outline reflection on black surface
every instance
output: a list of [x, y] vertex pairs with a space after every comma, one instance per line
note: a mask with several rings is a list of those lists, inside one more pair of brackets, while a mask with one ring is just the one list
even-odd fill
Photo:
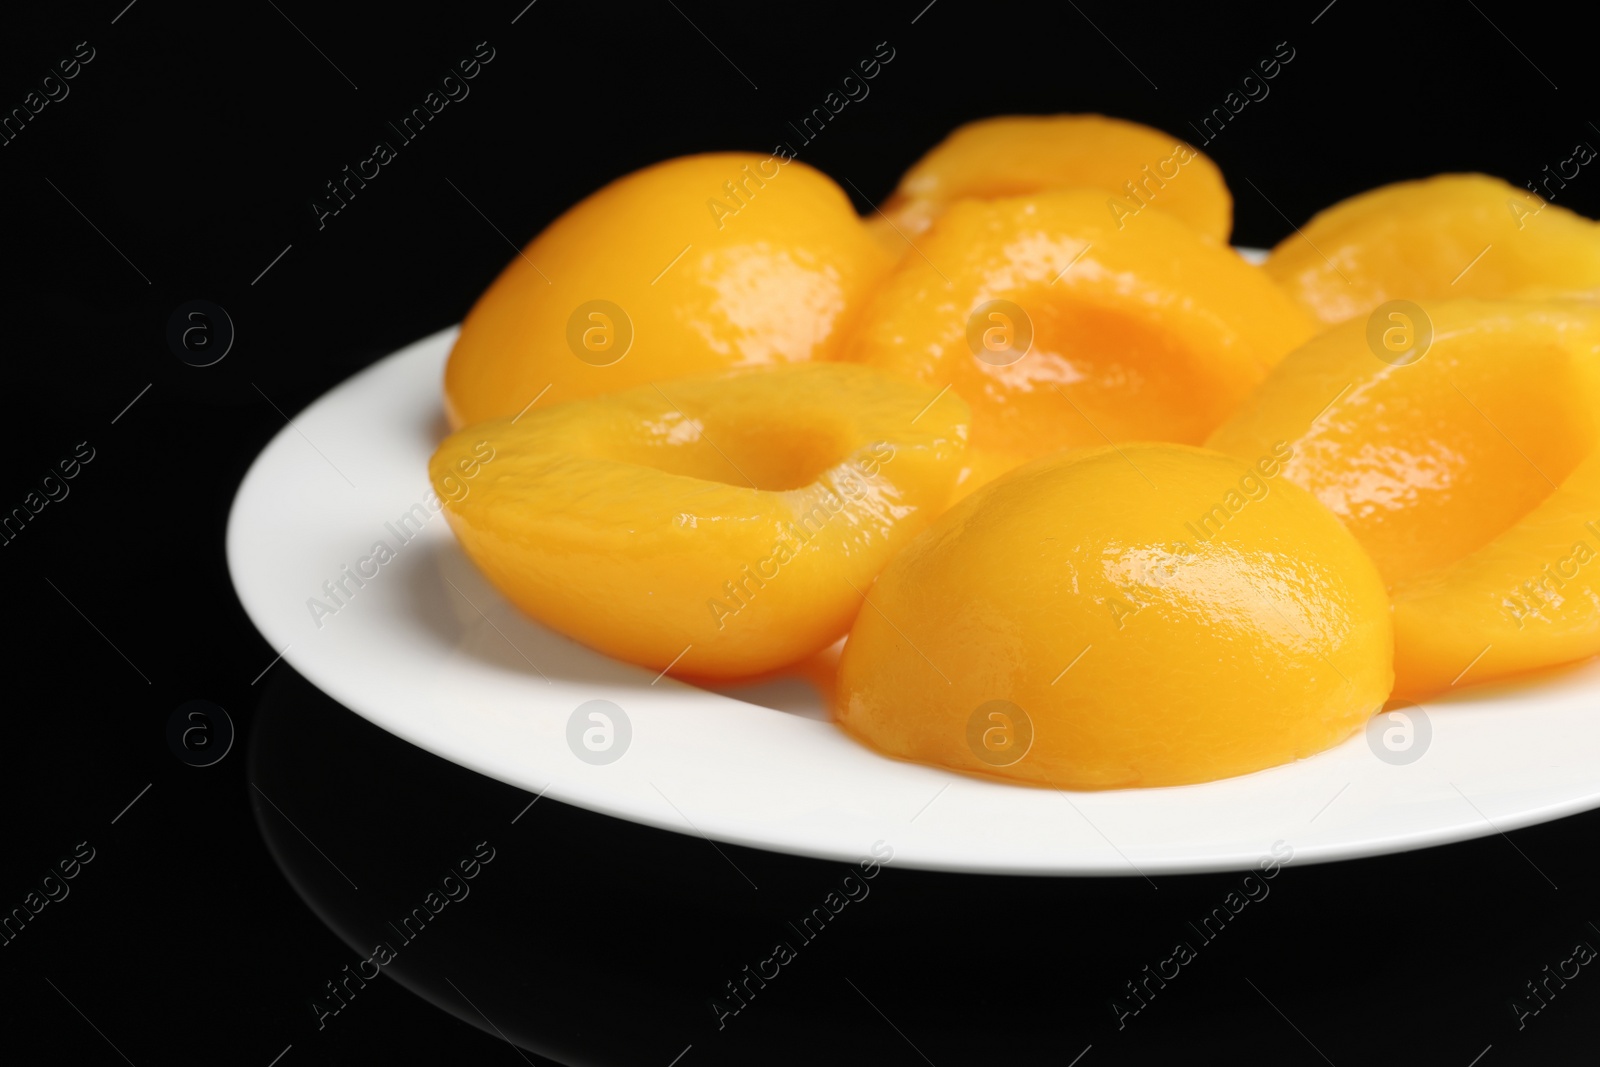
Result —
[[336, 1026], [372, 983], [392, 979], [455, 1017], [559, 1063], [661, 1065], [808, 1063], [1067, 1063], [1093, 1045], [1083, 1063], [1166, 1063], [1245, 1047], [1293, 1062], [1469, 1061], [1488, 1045], [1546, 1051], [1577, 1035], [1600, 987], [1569, 993], [1520, 1031], [1509, 1002], [1584, 936], [1600, 946], [1581, 906], [1596, 882], [1591, 851], [1573, 847], [1600, 823], [1592, 814], [1513, 835], [1544, 874], [1500, 837], [1385, 859], [1296, 868], [1246, 881], [1243, 874], [1085, 879], [979, 877], [802, 859], [639, 826], [530, 795], [427, 754], [351, 714], [285, 667], [269, 680], [248, 751], [257, 822], [276, 861], [304, 901], [353, 949], [347, 966], [304, 993], [308, 1025]]

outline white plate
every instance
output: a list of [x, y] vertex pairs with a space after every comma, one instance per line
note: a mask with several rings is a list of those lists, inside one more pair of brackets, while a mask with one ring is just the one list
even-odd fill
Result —
[[[952, 871], [1088, 875], [1156, 874], [1249, 868], [1283, 841], [1297, 864], [1379, 854], [1487, 835], [1600, 806], [1600, 665], [1587, 664], [1527, 684], [1466, 692], [1421, 711], [1432, 733], [1421, 758], [1403, 766], [1380, 759], [1365, 735], [1309, 760], [1203, 786], [1072, 794], [996, 783], [879, 757], [830, 725], [815, 693], [799, 681], [712, 693], [601, 656], [522, 617], [466, 562], [441, 515], [432, 515], [406, 544], [392, 532], [398, 518], [429, 495], [426, 462], [444, 431], [439, 389], [453, 328], [397, 352], [339, 386], [303, 412], [271, 442], [246, 475], [231, 512], [226, 548], [233, 582], [249, 615], [283, 659], [346, 707], [430, 752], [505, 782], [616, 817], [722, 841], [849, 862], [886, 841], [895, 865]], [[581, 761], [566, 742], [569, 716], [592, 698], [624, 708], [633, 736], [622, 758], [602, 766]], [[397, 553], [370, 578], [319, 624], [307, 603], [369, 553], [380, 539]]]

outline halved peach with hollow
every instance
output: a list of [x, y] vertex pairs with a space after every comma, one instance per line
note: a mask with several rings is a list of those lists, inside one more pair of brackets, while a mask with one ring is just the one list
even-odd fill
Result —
[[739, 368], [832, 358], [861, 303], [891, 265], [839, 187], [823, 173], [784, 155], [711, 153], [664, 161], [614, 181], [563, 213], [517, 255], [475, 304], [463, 324], [445, 371], [445, 401], [452, 427], [516, 414], [538, 397], [546, 405], [623, 389], [656, 380]]
[[1475, 552], [1443, 568], [1401, 584], [1394, 592], [1397, 694], [1416, 697], [1590, 657], [1600, 653], [1600, 467], [1600, 453], [1591, 453], [1540, 504]]
[[1600, 298], [1600, 225], [1499, 179], [1480, 174], [1447, 174], [1383, 186], [1350, 198], [1322, 211], [1274, 248], [1263, 268], [1301, 305], [1323, 323], [1331, 324], [1366, 315], [1385, 301], [1396, 299], [1419, 301], [1477, 298]]
[[686, 378], [535, 410], [516, 418], [479, 424], [450, 436], [434, 454], [429, 471], [437, 487], [486, 439], [495, 453], [459, 500], [442, 491], [448, 521], [469, 557], [501, 592], [529, 616], [604, 653], [654, 669], [707, 677], [746, 676], [797, 661], [843, 635], [877, 573], [900, 546], [941, 512], [956, 478], [967, 435], [968, 411], [960, 399], [859, 366], [799, 364], [730, 375]]
[[1232, 411], [1282, 356], [1311, 335], [1314, 325], [1269, 279], [1230, 249], [1204, 240], [1187, 226], [1152, 209], [1121, 229], [1106, 212], [1103, 193], [1078, 190], [953, 204], [900, 263], [862, 313], [860, 327], [844, 358], [914, 378], [936, 388], [952, 387], [973, 406], [973, 473], [968, 489], [1024, 460], [1067, 447], [1133, 439], [1197, 443]]
[[1211, 241], [1226, 245], [1232, 225], [1232, 199], [1218, 166], [1183, 140], [1139, 123], [1092, 114], [1040, 116], [1000, 116], [961, 125], [911, 167], [881, 209], [896, 232], [879, 232], [887, 248], [926, 231], [937, 217], [956, 200], [1001, 198], [1052, 190], [1085, 188], [1099, 190], [1101, 211], [1110, 221], [1128, 223], [1150, 205], [1181, 221]]
[[1292, 454], [1283, 464], [1285, 478], [1308, 490], [1344, 522], [1373, 558], [1391, 587], [1452, 564], [1489, 543], [1543, 501], [1595, 447], [1600, 409], [1600, 308], [1575, 302], [1501, 302], [1455, 301], [1405, 307], [1333, 327], [1289, 355], [1232, 417], [1211, 435], [1206, 445], [1249, 461], [1286, 447]]

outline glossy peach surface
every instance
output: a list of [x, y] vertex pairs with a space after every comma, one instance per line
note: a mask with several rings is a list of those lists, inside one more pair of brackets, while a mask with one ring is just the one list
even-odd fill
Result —
[[1310, 313], [1326, 325], [1361, 317], [1391, 298], [1419, 301], [1471, 298], [1545, 297], [1600, 298], [1600, 225], [1502, 180], [1479, 174], [1446, 174], [1426, 179], [1392, 184], [1354, 196], [1319, 213], [1274, 249], [1263, 268]]
[[1102, 193], [1079, 191], [955, 203], [918, 242], [920, 253], [905, 256], [864, 311], [846, 358], [960, 393], [973, 408], [974, 486], [1019, 462], [1069, 446], [1142, 439], [1198, 443], [1242, 401], [1284, 354], [1311, 336], [1313, 324], [1268, 278], [1230, 249], [1206, 242], [1183, 224], [1151, 209], [1119, 229], [1106, 212]]
[[[1284, 440], [1294, 447], [1284, 477], [1311, 492], [1353, 532], [1392, 585], [1448, 565], [1483, 546], [1543, 500], [1583, 459], [1596, 443], [1596, 381], [1600, 371], [1600, 310], [1582, 304], [1460, 301], [1427, 304], [1416, 321], [1379, 324], [1377, 348], [1363, 319], [1338, 325], [1292, 353], [1206, 444], [1250, 462]], [[1430, 321], [1432, 340], [1416, 361], [1398, 364], [1380, 356], [1384, 331], [1410, 329], [1418, 340]]]
[[1600, 654], [1600, 521], [1600, 454], [1591, 453], [1549, 496], [1478, 550], [1446, 567], [1402, 584], [1394, 591], [1397, 693], [1418, 697]]
[[[956, 478], [967, 432], [967, 408], [958, 398], [853, 365], [803, 364], [736, 374], [681, 379], [546, 408], [539, 405], [517, 419], [480, 423], [447, 438], [429, 464], [449, 522], [466, 553], [507, 598], [538, 621], [613, 656], [654, 669], [707, 678], [751, 675], [792, 663], [825, 647], [846, 631], [873, 579], [890, 557], [942, 509]], [[482, 441], [494, 452], [461, 494], [450, 494], [445, 479], [475, 457]]]
[[969, 496], [908, 545], [884, 570], [850, 633], [841, 661], [836, 711], [842, 728], [887, 755], [1064, 790], [1201, 783], [1310, 756], [1351, 736], [1388, 697], [1392, 680], [1392, 634], [1387, 597], [1377, 571], [1349, 533], [1309, 495], [1288, 482], [1272, 456], [1258, 465], [1189, 446], [1130, 444], [1071, 452], [1025, 465]]
[[445, 372], [445, 401], [452, 426], [514, 415], [539, 396], [546, 405], [601, 394], [653, 381], [714, 371], [829, 358], [835, 354], [857, 309], [891, 264], [835, 182], [799, 161], [745, 153], [715, 153], [668, 160], [616, 180], [562, 214], [509, 263], [467, 316]]
[[1092, 189], [1100, 192], [1101, 210], [1111, 222], [1127, 224], [1148, 205], [1180, 220], [1211, 241], [1226, 245], [1231, 228], [1232, 198], [1216, 164], [1181, 139], [1139, 123], [1097, 115], [1005, 116], [976, 121], [957, 128], [906, 172], [892, 197], [882, 205], [884, 215], [910, 239], [925, 231], [949, 205], [960, 199], [992, 199], [1060, 189]]

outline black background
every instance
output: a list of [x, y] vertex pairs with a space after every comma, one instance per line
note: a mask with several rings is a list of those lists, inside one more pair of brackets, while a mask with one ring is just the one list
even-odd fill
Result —
[[[88, 440], [96, 458], [0, 555], [7, 628], [0, 905], [9, 911], [49, 867], [87, 839], [97, 857], [0, 955], [0, 1053], [19, 1062], [262, 1064], [369, 1062], [537, 1062], [503, 1040], [381, 979], [320, 1031], [307, 1002], [355, 955], [305, 903], [273, 816], [248, 782], [270, 739], [250, 736], [271, 702], [302, 731], [284, 745], [318, 766], [278, 765], [300, 828], [351, 866], [410, 883], [371, 889], [408, 902], [429, 875], [487, 837], [501, 850], [468, 915], [503, 970], [452, 974], [466, 991], [519, 982], [495, 1022], [528, 1041], [587, 1010], [595, 1049], [624, 1034], [637, 1064], [766, 1062], [1065, 1063], [1143, 1062], [1269, 1056], [1284, 1062], [1591, 1063], [1599, 979], [1585, 970], [1520, 1031], [1509, 1001], [1582, 938], [1600, 945], [1593, 816], [1407, 856], [1286, 871], [1265, 901], [1121, 1032], [1108, 1002], [1237, 876], [1069, 881], [948, 878], [889, 869], [856, 923], [718, 1033], [703, 1000], [769, 941], [759, 910], [704, 841], [619, 825], [545, 801], [512, 827], [528, 798], [394, 743], [310, 690], [274, 657], [234, 599], [222, 555], [226, 511], [249, 462], [289, 416], [374, 358], [459, 319], [520, 243], [609, 178], [669, 156], [714, 149], [769, 150], [883, 40], [896, 57], [799, 157], [881, 200], [903, 168], [959, 121], [1005, 112], [1103, 111], [1183, 135], [1284, 40], [1296, 58], [1209, 146], [1236, 192], [1236, 243], [1267, 246], [1333, 200], [1387, 181], [1451, 170], [1484, 170], [1522, 185], [1584, 141], [1600, 146], [1592, 40], [1549, 12], [1496, 0], [1414, 5], [1348, 0], [1258, 6], [1082, 3], [1031, 7], [957, 0], [866, 5], [674, 2], [394, 5], [112, 0], [4, 16], [0, 104], [7, 112], [83, 40], [96, 56], [0, 155], [5, 349], [0, 511], [18, 505], [51, 466]], [[496, 51], [478, 79], [322, 230], [309, 203], [482, 40]], [[184, 766], [167, 746], [165, 723], [178, 704], [197, 697], [225, 706], [240, 734], [230, 755], [210, 768]], [[238, 334], [225, 360], [205, 369], [185, 365], [165, 342], [168, 316], [192, 298], [226, 307]], [[732, 848], [733, 859], [810, 901], [835, 875], [827, 867]], [[1555, 200], [1591, 216], [1600, 213], [1600, 178], [1584, 170]], [[415, 832], [382, 839], [398, 817]], [[696, 901], [666, 918], [664, 899]]]

